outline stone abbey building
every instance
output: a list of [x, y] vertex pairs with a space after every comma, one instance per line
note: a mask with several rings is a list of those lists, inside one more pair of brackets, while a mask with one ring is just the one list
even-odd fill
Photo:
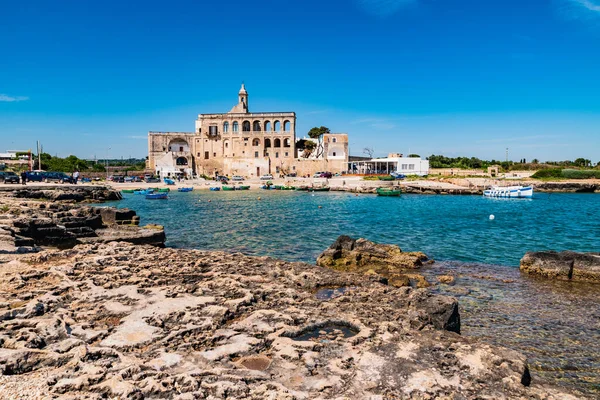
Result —
[[292, 173], [309, 174], [319, 170], [327, 170], [333, 172], [341, 172], [345, 170], [348, 158], [348, 140], [346, 134], [329, 134], [324, 137], [324, 149], [335, 149], [328, 154], [325, 150], [322, 157], [315, 159], [299, 159], [296, 147], [296, 114], [292, 112], [264, 112], [254, 113], [249, 111], [248, 94], [243, 83], [238, 95], [238, 102], [228, 113], [210, 114], [199, 114], [195, 124], [195, 132], [149, 132], [148, 139], [149, 152], [148, 168], [153, 170], [162, 177], [182, 174], [186, 176], [201, 175], [213, 176], [218, 175], [242, 175], [248, 177], [258, 177], [265, 174], [279, 175]]

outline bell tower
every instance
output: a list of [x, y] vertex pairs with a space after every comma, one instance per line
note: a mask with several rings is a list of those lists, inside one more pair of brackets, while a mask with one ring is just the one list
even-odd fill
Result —
[[243, 108], [247, 111], [248, 111], [248, 94], [245, 88], [245, 84], [243, 83], [242, 82], [241, 88], [239, 92], [239, 103], [242, 104], [243, 104]]

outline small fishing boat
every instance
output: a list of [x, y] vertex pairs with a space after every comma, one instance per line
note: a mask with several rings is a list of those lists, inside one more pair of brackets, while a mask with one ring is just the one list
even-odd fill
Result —
[[250, 188], [250, 186], [248, 185], [242, 185], [235, 188], [237, 190], [249, 190]]
[[160, 193], [170, 192], [170, 188], [159, 188], [158, 191]]
[[260, 187], [260, 188], [266, 190], [270, 190], [271, 186], [272, 185], [263, 185], [261, 186]]
[[313, 187], [315, 188], [310, 188], [309, 191], [314, 192], [325, 192], [330, 191], [330, 187]]
[[222, 186], [222, 190], [225, 191], [234, 191], [235, 189], [235, 187], [231, 186]]
[[135, 190], [133, 193], [137, 195], [146, 195], [154, 193], [154, 189], [138, 189], [140, 190]]
[[180, 192], [192, 192], [194, 188], [192, 187], [181, 187], [177, 189], [179, 193]]
[[166, 193], [150, 193], [145, 195], [146, 199], [152, 200], [163, 199], [168, 199], [168, 194]]
[[298, 186], [300, 187], [295, 187], [295, 190], [298, 191], [309, 191], [310, 189], [310, 187], [306, 186]]
[[292, 186], [282, 186], [281, 185], [280, 190], [293, 190], [296, 188]]
[[510, 198], [533, 198], [533, 187], [531, 186], [523, 187], [525, 186], [514, 186], [502, 187], [494, 186], [487, 190], [484, 190], [483, 195], [485, 197]]
[[168, 178], [164, 178], [163, 180], [165, 184], [170, 185], [175, 185], [175, 184], [174, 180]]
[[130, 194], [135, 193], [133, 192], [137, 189], [122, 189], [121, 192], [123, 193]]
[[219, 191], [222, 189], [219, 187], [210, 187], [210, 191]]
[[376, 193], [377, 191], [377, 195], [382, 196], [392, 196], [396, 197], [400, 196], [401, 192], [401, 188], [377, 188]]

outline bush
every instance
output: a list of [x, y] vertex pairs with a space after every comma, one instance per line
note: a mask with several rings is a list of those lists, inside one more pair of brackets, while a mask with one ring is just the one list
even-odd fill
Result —
[[542, 169], [537, 171], [536, 173], [532, 175], [532, 178], [542, 179], [545, 178], [561, 178], [562, 176], [562, 169], [558, 168], [545, 168], [547, 169]]
[[562, 177], [570, 179], [591, 179], [593, 178], [600, 179], [600, 170], [581, 170], [567, 169], [563, 169], [562, 172]]

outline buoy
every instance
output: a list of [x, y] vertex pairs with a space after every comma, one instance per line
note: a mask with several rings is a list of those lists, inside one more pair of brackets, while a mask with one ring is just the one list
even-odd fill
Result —
[[261, 200], [261, 197], [256, 198], [259, 200]]
[[492, 213], [489, 217], [489, 220], [494, 220], [495, 218], [495, 217]]
[[316, 195], [312, 194], [313, 197]]
[[318, 206], [319, 209], [323, 208], [321, 207], [323, 206]]
[[210, 198], [208, 201], [209, 202], [211, 202]]

